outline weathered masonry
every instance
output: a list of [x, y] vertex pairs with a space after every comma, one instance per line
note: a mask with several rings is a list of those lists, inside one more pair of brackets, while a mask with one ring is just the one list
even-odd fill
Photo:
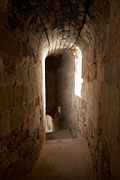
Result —
[[[25, 174], [31, 170], [39, 154], [45, 139], [45, 121], [46, 113], [52, 117], [54, 121], [54, 129], [64, 128], [69, 127], [74, 137], [83, 136], [88, 144], [91, 153], [96, 179], [101, 180], [118, 180], [120, 169], [120, 75], [120, 0], [24, 0], [0, 0], [0, 179], [12, 179]], [[82, 86], [81, 96], [75, 95], [75, 82], [76, 63], [75, 59], [79, 56], [79, 52], [81, 52], [82, 62], [82, 85], [78, 76], [77, 86]]]

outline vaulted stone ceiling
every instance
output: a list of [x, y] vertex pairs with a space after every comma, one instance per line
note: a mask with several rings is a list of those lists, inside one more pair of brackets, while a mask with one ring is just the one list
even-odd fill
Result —
[[[49, 46], [49, 52], [51, 52], [55, 51], [59, 49], [68, 49], [72, 48], [74, 49], [77, 45], [78, 47], [78, 42], [80, 42], [81, 36], [81, 32], [86, 23], [90, 21], [89, 15], [89, 11], [91, 3], [91, 1], [89, 0], [43, 0], [28, 0], [24, 1], [24, 0], [19, 1], [15, 0], [10, 0], [12, 1], [8, 4], [9, 12], [9, 25], [13, 28], [21, 27], [21, 29], [28, 29], [33, 32], [39, 34], [40, 38], [40, 40], [44, 38], [48, 39], [47, 40], [47, 46]], [[90, 32], [86, 32], [88, 36], [90, 36]], [[86, 29], [90, 29], [87, 26]]]

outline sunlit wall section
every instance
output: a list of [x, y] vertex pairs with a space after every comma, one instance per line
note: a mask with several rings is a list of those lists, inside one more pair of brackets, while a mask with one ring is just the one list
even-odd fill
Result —
[[46, 115], [46, 133], [53, 132], [53, 119], [50, 115]]
[[77, 47], [74, 54], [75, 56], [75, 95], [81, 98], [81, 93], [83, 80], [82, 75], [82, 55], [81, 50]]

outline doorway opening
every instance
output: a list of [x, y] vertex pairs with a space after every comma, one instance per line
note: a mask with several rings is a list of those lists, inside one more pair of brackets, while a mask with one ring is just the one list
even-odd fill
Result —
[[54, 126], [53, 131], [69, 129], [71, 132], [75, 131], [77, 125], [78, 119], [79, 104], [81, 92], [81, 85], [82, 87], [81, 81], [81, 77], [82, 71], [81, 67], [82, 61], [82, 57], [80, 53], [80, 51], [75, 51], [75, 55], [72, 51], [68, 50], [63, 50], [65, 51], [60, 51], [59, 53], [48, 56], [47, 57], [45, 61], [45, 74], [46, 94], [46, 114], [49, 115], [53, 118], [53, 122]]
[[61, 72], [59, 73], [61, 65], [62, 65], [61, 54], [57, 55], [48, 56], [45, 61], [45, 75], [46, 93], [46, 114], [48, 114], [52, 117], [54, 125], [53, 131], [54, 129], [54, 131], [62, 128], [61, 108], [60, 102], [61, 96], [61, 92], [60, 94], [59, 90], [61, 87], [59, 74], [60, 76]]

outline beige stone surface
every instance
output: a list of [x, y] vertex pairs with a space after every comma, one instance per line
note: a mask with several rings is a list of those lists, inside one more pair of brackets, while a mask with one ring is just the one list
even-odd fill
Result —
[[[57, 89], [65, 93], [58, 93], [58, 99], [62, 100], [62, 104], [64, 111], [64, 119], [67, 125], [69, 125], [74, 136], [83, 135], [89, 146], [92, 156], [94, 168], [98, 180], [118, 180], [120, 169], [120, 111], [120, 0], [96, 0], [92, 1], [86, 0], [59, 0], [53, 1], [47, 0], [43, 1], [33, 0], [22, 1], [12, 0], [0, 0], [0, 91], [0, 172], [0, 179], [17, 179], [16, 176], [20, 174], [24, 174], [30, 170], [38, 154], [40, 150], [36, 145], [38, 141], [41, 148], [45, 135], [44, 130], [45, 116], [44, 67], [45, 58], [50, 55], [60, 54], [60, 52], [71, 51], [71, 55], [79, 47], [82, 52], [82, 75], [84, 82], [82, 92], [82, 98], [75, 98], [71, 91], [72, 87], [70, 79], [75, 75], [71, 73], [73, 68], [72, 63], [64, 63], [63, 71], [65, 76], [63, 77], [60, 72], [58, 78], [60, 82]], [[70, 59], [67, 55], [66, 59]], [[60, 94], [64, 95], [61, 98]], [[13, 159], [9, 157], [12, 155]]]
[[[31, 173], [24, 177], [19, 178], [19, 180], [24, 180], [26, 179], [35, 180], [39, 179], [44, 180], [68, 180], [68, 179], [72, 180], [76, 179], [77, 180], [94, 180], [93, 170], [91, 158], [89, 150], [85, 141], [83, 138], [75, 139], [70, 138], [66, 139], [59, 139], [58, 141], [55, 137], [56, 140], [47, 140], [44, 144], [39, 158], [35, 166], [35, 167]], [[62, 133], [64, 134], [64, 138], [66, 137], [66, 131], [62, 131], [61, 134], [59, 132], [59, 136], [62, 137]], [[56, 136], [56, 134], [53, 135]]]

